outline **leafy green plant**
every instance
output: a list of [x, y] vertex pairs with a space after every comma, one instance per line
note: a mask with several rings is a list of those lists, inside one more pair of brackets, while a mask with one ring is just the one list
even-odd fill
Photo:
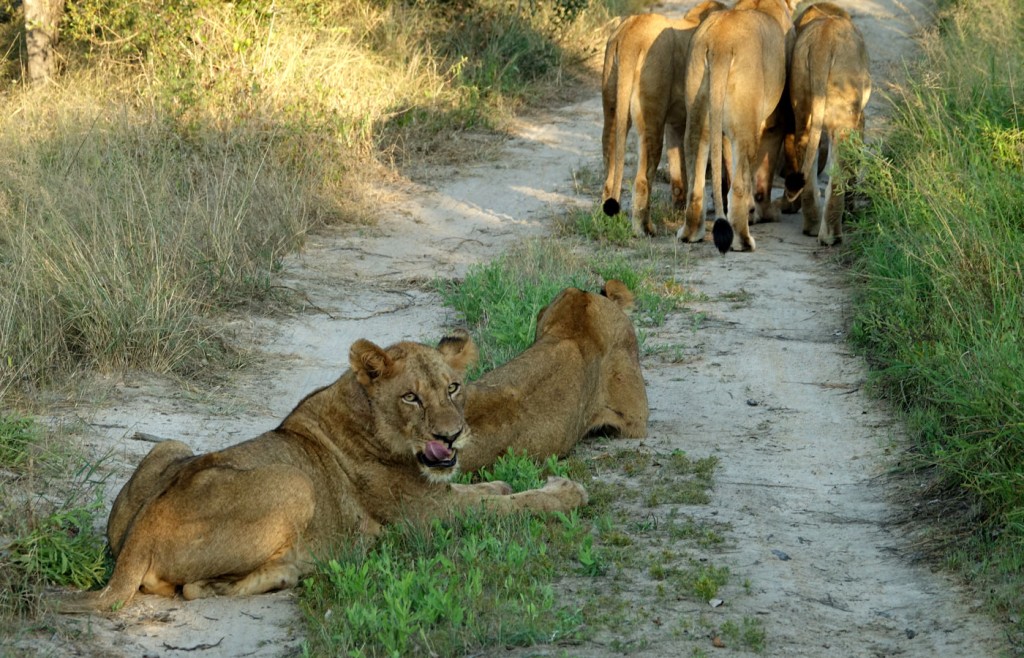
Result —
[[28, 460], [30, 448], [37, 436], [37, 429], [33, 419], [14, 415], [0, 415], [0, 466], [16, 467]]
[[10, 561], [15, 567], [39, 576], [52, 583], [86, 589], [92, 588], [106, 581], [108, 574], [108, 565], [104, 540], [93, 529], [96, 513], [102, 509], [102, 502], [97, 500], [84, 507], [72, 507], [59, 509], [43, 519], [25, 536], [17, 538], [9, 545]]
[[683, 578], [683, 582], [687, 584], [695, 597], [705, 601], [712, 599], [718, 594], [719, 588], [727, 583], [729, 572], [728, 567], [716, 568], [712, 566], [699, 565], [692, 572]]
[[748, 648], [756, 653], [763, 653], [766, 645], [766, 633], [763, 625], [757, 618], [745, 617], [738, 622], [730, 619], [723, 622], [720, 629], [731, 645], [739, 644]]
[[522, 515], [500, 518], [479, 512], [466, 514], [450, 522], [435, 521], [427, 527], [392, 525], [373, 548], [351, 547], [323, 565], [303, 583], [302, 605], [316, 630], [304, 649], [307, 654], [398, 656], [429, 651], [439, 655], [459, 655], [486, 647], [511, 645], [526, 646], [539, 641], [573, 636], [579, 624], [578, 610], [557, 603], [550, 581], [558, 571], [560, 556], [549, 551], [559, 549], [558, 527], [537, 516]]
[[543, 486], [548, 476], [570, 477], [568, 463], [560, 460], [554, 454], [539, 464], [524, 454], [516, 454], [514, 450], [510, 448], [508, 452], [500, 457], [489, 467], [482, 468], [476, 473], [464, 473], [459, 476], [459, 482], [469, 483], [475, 481], [502, 481], [508, 484], [515, 493]]
[[479, 479], [483, 481], [503, 481], [510, 485], [514, 492], [518, 492], [537, 488], [543, 485], [542, 469], [533, 461], [525, 455], [517, 455], [511, 448], [508, 453], [500, 457], [491, 467], [481, 469], [479, 473]]
[[598, 576], [603, 575], [606, 571], [606, 567], [600, 550], [594, 544], [594, 539], [592, 535], [587, 535], [579, 546], [577, 556], [580, 566], [580, 572], [585, 575], [590, 576]]

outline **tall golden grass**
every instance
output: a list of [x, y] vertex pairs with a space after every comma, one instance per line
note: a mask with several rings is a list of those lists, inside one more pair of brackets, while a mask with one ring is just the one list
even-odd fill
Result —
[[[28, 89], [13, 76], [0, 99], [0, 395], [28, 384], [52, 385], [79, 368], [114, 369], [132, 367], [188, 374], [224, 353], [214, 318], [225, 307], [265, 297], [281, 257], [300, 246], [309, 230], [326, 221], [372, 221], [364, 196], [388, 163], [406, 161], [468, 127], [500, 127], [510, 109], [574, 71], [582, 71], [601, 44], [607, 8], [526, 2], [525, 8], [502, 2], [370, 2], [362, 0], [253, 0], [240, 3], [83, 0], [68, 5], [60, 51], [61, 73], [52, 84]], [[12, 41], [5, 71], [16, 74], [17, 43]], [[0, 33], [16, 37], [16, 14]]]

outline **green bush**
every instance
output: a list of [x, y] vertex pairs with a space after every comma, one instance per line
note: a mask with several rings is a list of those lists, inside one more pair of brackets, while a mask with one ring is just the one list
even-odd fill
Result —
[[28, 535], [17, 539], [9, 546], [11, 563], [22, 570], [38, 576], [53, 584], [89, 589], [108, 581], [109, 565], [106, 557], [105, 540], [93, 530], [95, 514], [104, 507], [99, 500], [89, 506], [61, 509], [44, 518]]

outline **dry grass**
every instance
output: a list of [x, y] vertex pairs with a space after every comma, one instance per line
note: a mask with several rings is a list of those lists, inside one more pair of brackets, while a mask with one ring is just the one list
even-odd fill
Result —
[[[323, 222], [373, 222], [375, 187], [393, 165], [464, 160], [482, 151], [477, 140], [453, 137], [496, 130], [539, 90], [555, 88], [573, 71], [581, 71], [601, 45], [608, 11], [595, 6], [569, 19], [553, 4], [520, 13], [500, 2], [438, 3], [281, 1], [166, 3], [150, 0], [124, 5], [84, 0], [68, 7], [60, 56], [63, 71], [54, 84], [32, 90], [14, 83], [0, 101], [0, 283], [0, 397], [31, 385], [51, 386], [82, 369], [115, 370], [128, 367], [189, 375], [232, 356], [215, 322], [225, 308], [266, 300], [273, 274], [283, 255], [300, 247], [306, 234]], [[10, 46], [4, 73], [18, 76], [17, 13], [0, 31]]]

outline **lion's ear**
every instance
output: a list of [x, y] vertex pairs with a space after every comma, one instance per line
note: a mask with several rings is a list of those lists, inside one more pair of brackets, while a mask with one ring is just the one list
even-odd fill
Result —
[[383, 349], [366, 339], [359, 339], [351, 346], [349, 354], [350, 367], [355, 373], [360, 384], [364, 386], [381, 377], [387, 375], [393, 370], [394, 362]]
[[442, 338], [438, 345], [438, 349], [449, 366], [455, 370], [463, 372], [478, 361], [478, 350], [469, 333], [464, 330], [456, 330], [455, 332]]
[[601, 294], [606, 297], [617, 303], [617, 305], [625, 311], [632, 309], [634, 302], [634, 296], [627, 286], [622, 281], [612, 279], [607, 281], [602, 288]]

